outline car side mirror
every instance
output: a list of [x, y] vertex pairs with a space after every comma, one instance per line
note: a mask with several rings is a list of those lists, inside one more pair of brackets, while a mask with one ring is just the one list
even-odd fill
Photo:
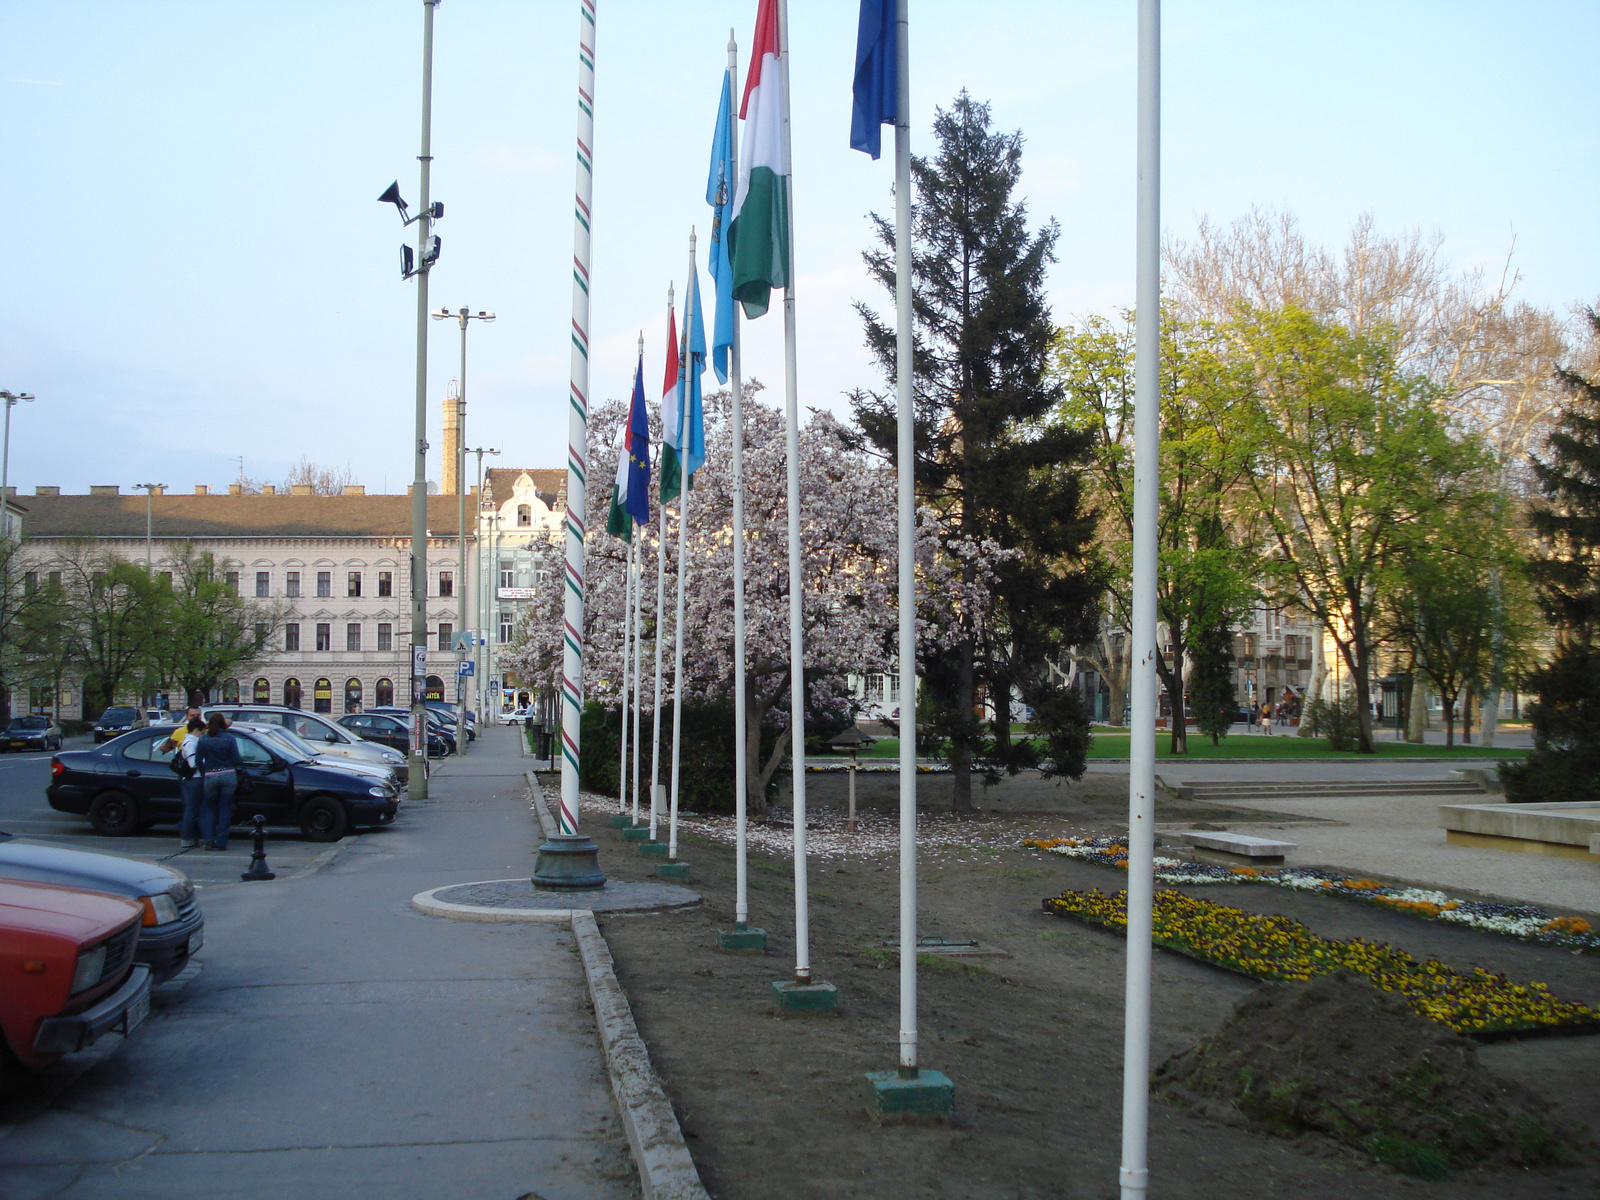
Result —
[[333, 744], [337, 744], [340, 740], [338, 736], [330, 731], [325, 734], [324, 739], [327, 742]]

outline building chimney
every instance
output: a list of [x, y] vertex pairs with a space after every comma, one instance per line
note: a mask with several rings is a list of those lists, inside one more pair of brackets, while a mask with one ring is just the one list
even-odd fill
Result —
[[35, 491], [36, 496], [60, 496], [60, 486], [37, 486]]
[[298, 496], [308, 496], [313, 494], [312, 486], [308, 484], [297, 484], [291, 486], [291, 494]]
[[352, 484], [348, 484], [343, 487], [343, 495], [357, 495], [355, 496], [365, 495], [365, 489], [364, 485]]
[[91, 485], [89, 495], [120, 495], [120, 485]]
[[195, 487], [195, 495], [200, 496], [204, 496], [209, 494], [208, 485], [198, 484]]
[[239, 495], [243, 494], [243, 485], [236, 483], [228, 485], [228, 495]]
[[274, 484], [262, 484], [262, 494], [267, 495], [272, 495], [276, 494], [276, 489]]
[[459, 398], [457, 381], [452, 380], [443, 402], [442, 490], [444, 494], [455, 495], [458, 489], [457, 466], [461, 448], [461, 402]]

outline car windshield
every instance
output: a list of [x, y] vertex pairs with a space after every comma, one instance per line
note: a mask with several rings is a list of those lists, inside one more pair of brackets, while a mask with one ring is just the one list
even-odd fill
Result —
[[135, 714], [135, 709], [114, 707], [104, 710], [101, 720], [105, 722], [131, 720]]
[[260, 724], [251, 726], [248, 731], [265, 740], [276, 744], [279, 750], [292, 762], [303, 762], [310, 761], [314, 754], [302, 740], [280, 726]]
[[13, 719], [10, 725], [11, 729], [34, 730], [40, 730], [48, 728], [49, 724], [48, 719], [42, 716], [24, 716]]

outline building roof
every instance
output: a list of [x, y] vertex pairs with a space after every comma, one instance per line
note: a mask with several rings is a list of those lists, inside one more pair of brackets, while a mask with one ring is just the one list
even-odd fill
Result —
[[567, 471], [563, 468], [532, 469], [518, 468], [493, 468], [485, 471], [485, 481], [490, 501], [498, 508], [512, 499], [515, 482], [525, 473], [533, 481], [539, 498], [552, 510], [564, 508], [567, 482]]
[[[165, 494], [151, 497], [151, 533], [157, 538], [324, 537], [409, 537], [411, 530], [411, 497], [407, 495]], [[144, 538], [146, 531], [146, 499], [144, 495], [89, 494], [28, 496], [25, 532], [28, 538], [55, 537]], [[436, 536], [452, 536], [457, 530], [457, 501], [455, 495], [430, 495], [427, 500], [429, 530]], [[473, 511], [470, 499], [467, 508], [469, 527]]]

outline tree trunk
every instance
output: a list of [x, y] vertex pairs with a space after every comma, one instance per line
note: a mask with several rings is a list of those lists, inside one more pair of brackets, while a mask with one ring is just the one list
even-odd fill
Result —
[[1501, 691], [1497, 688], [1483, 697], [1480, 708], [1480, 746], [1493, 747], [1498, 723]]
[[1345, 657], [1346, 664], [1351, 670], [1358, 710], [1358, 753], [1374, 754], [1370, 689], [1367, 673], [1367, 665], [1362, 644], [1358, 639], [1352, 639], [1351, 651]]
[[[1172, 711], [1170, 745], [1170, 754], [1183, 755], [1187, 753], [1186, 737], [1187, 733], [1181, 671], [1167, 666], [1164, 655], [1158, 651], [1156, 658], [1157, 671], [1169, 700]], [[1182, 662], [1175, 642], [1174, 647], [1174, 664]]]
[[1302, 702], [1302, 712], [1298, 735], [1304, 737], [1312, 736], [1314, 726], [1306, 720], [1309, 704], [1323, 702], [1326, 685], [1327, 672], [1324, 649], [1325, 632], [1319, 624], [1312, 641], [1310, 683]]
[[961, 735], [952, 739], [950, 758], [952, 774], [952, 810], [957, 813], [973, 812], [971, 774], [971, 738], [972, 716], [975, 705], [975, 672], [974, 665], [975, 647], [973, 641], [969, 639], [962, 642], [958, 648], [959, 658], [957, 698], [962, 726]]
[[1410, 704], [1407, 720], [1405, 740], [1412, 744], [1424, 744], [1427, 716], [1427, 684], [1420, 672], [1413, 668], [1413, 679]]
[[1462, 710], [1463, 745], [1471, 745], [1471, 731], [1473, 696], [1473, 689], [1469, 686], [1465, 691]]
[[1454, 724], [1455, 700], [1453, 696], [1441, 695], [1442, 702], [1443, 716], [1446, 734], [1446, 747], [1454, 747]]
[[769, 707], [747, 685], [745, 724], [746, 752], [746, 781], [748, 814], [764, 821], [768, 814], [766, 786], [777, 763], [763, 764], [760, 759], [760, 732]]

